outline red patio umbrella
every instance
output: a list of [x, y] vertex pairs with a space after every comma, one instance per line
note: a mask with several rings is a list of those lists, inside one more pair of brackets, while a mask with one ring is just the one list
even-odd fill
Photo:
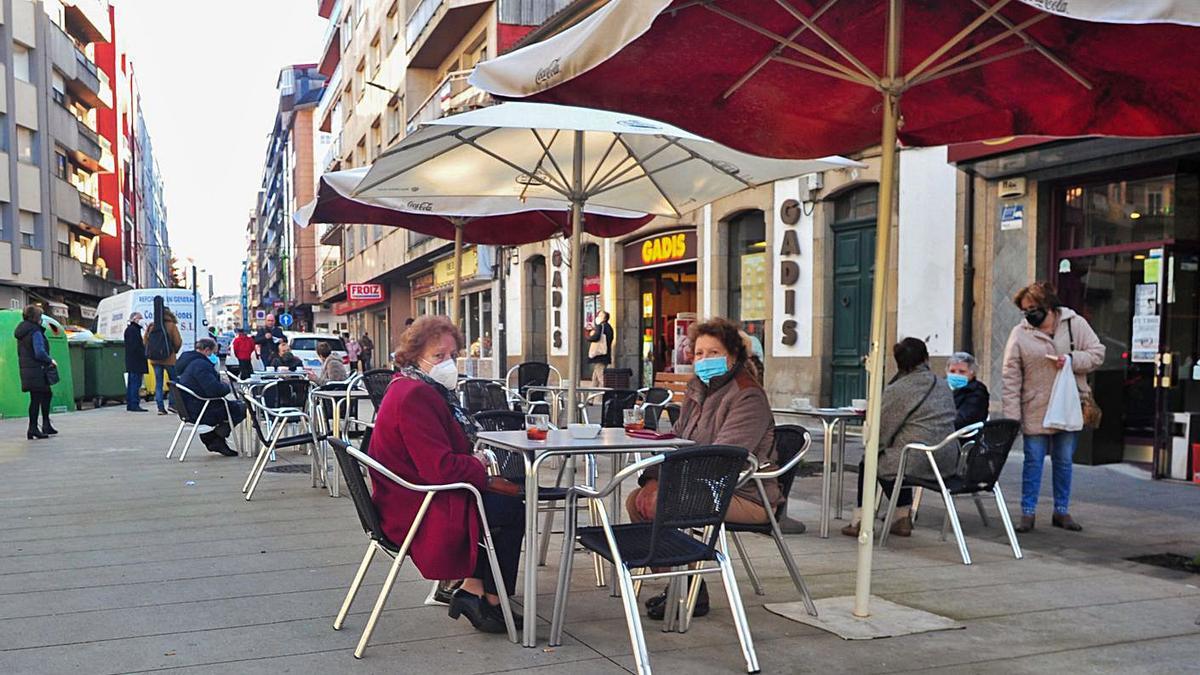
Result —
[[[477, 66], [471, 83], [498, 96], [615, 110], [665, 121], [749, 153], [781, 157], [849, 155], [880, 144], [883, 148], [872, 315], [864, 484], [875, 485], [880, 403], [883, 386], [884, 296], [895, 193], [897, 144], [928, 146], [1017, 135], [1082, 136], [1163, 136], [1200, 133], [1200, 2], [1187, 0], [612, 0], [580, 23], [546, 40]], [[854, 616], [868, 616], [873, 518], [862, 518]], [[874, 490], [863, 494], [863, 513], [874, 513]]]
[[[425, 197], [410, 199], [353, 197], [349, 196], [367, 172], [367, 167], [321, 175], [316, 199], [294, 213], [294, 220], [303, 227], [313, 223], [342, 224], [376, 224], [398, 227], [454, 242], [456, 270], [451, 307], [451, 318], [457, 322], [460, 282], [457, 274], [463, 243], [494, 245], [518, 245], [546, 240], [559, 233], [569, 235], [571, 231], [569, 206], [549, 200], [506, 197], [449, 198]], [[620, 236], [635, 231], [654, 217], [641, 213], [601, 207], [585, 209], [585, 232], [604, 238]]]

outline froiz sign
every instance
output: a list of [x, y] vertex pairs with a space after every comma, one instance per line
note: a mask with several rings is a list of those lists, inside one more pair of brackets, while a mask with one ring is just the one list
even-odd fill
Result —
[[347, 288], [347, 300], [372, 301], [383, 300], [383, 290], [381, 284], [349, 284]]

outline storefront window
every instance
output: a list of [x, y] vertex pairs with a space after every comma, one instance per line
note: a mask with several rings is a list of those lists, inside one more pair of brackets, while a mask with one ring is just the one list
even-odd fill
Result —
[[[1169, 175], [1141, 179], [1068, 186], [1061, 193], [1062, 214], [1059, 223], [1057, 248], [1060, 252], [1138, 242], [1193, 238], [1197, 213], [1198, 177], [1191, 175]], [[1179, 226], [1190, 228], [1188, 232], [1176, 231]]]
[[728, 318], [742, 322], [744, 330], [761, 341], [767, 309], [767, 277], [766, 232], [764, 214], [762, 210], [752, 210], [740, 214], [729, 221]]

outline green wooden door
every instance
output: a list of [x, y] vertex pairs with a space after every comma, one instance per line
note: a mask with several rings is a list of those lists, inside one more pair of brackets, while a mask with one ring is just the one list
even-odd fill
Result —
[[874, 220], [866, 219], [833, 225], [834, 248], [833, 293], [832, 406], [849, 405], [853, 399], [866, 397], [866, 372], [863, 365], [863, 358], [869, 351], [871, 301], [876, 232]]

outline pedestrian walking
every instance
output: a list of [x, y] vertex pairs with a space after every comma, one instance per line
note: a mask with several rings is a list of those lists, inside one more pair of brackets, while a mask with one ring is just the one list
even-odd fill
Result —
[[[42, 323], [43, 310], [36, 305], [27, 305], [22, 313], [23, 318], [14, 331], [14, 337], [17, 341], [18, 364], [22, 391], [29, 393], [29, 424], [26, 439], [42, 439], [59, 432], [51, 426], [49, 414], [52, 395], [51, 386], [58, 381], [57, 363], [49, 354], [49, 346]], [[43, 420], [40, 430], [37, 423], [39, 412]]]
[[361, 368], [363, 372], [370, 370], [374, 347], [374, 343], [365, 331], [359, 341], [359, 359], [361, 364]]
[[1021, 289], [1014, 297], [1014, 303], [1024, 314], [1024, 320], [1012, 329], [1006, 345], [1002, 369], [1002, 408], [1004, 417], [1020, 420], [1023, 434], [1024, 452], [1022, 495], [1022, 517], [1017, 532], [1033, 530], [1045, 456], [1051, 456], [1054, 511], [1051, 525], [1071, 531], [1083, 529], [1069, 514], [1073, 456], [1077, 447], [1079, 432], [1047, 428], [1043, 425], [1055, 380], [1069, 358], [1081, 400], [1092, 401], [1086, 375], [1098, 368], [1104, 360], [1105, 348], [1087, 321], [1071, 309], [1064, 306], [1049, 283], [1038, 282]]
[[265, 317], [264, 326], [260, 327], [254, 337], [254, 341], [258, 347], [260, 359], [265, 366], [272, 363], [278, 354], [278, 344], [286, 339], [282, 329], [276, 325], [275, 315], [269, 314]]
[[238, 378], [245, 380], [253, 376], [254, 370], [252, 359], [253, 359], [255, 348], [255, 340], [248, 335], [245, 328], [240, 327], [236, 329], [236, 336], [231, 344], [231, 349], [238, 362]]
[[611, 350], [614, 337], [613, 331], [609, 323], [609, 315], [607, 311], [601, 310], [595, 314], [596, 324], [587, 327], [589, 333], [587, 338], [590, 343], [588, 353], [588, 363], [592, 365], [592, 386], [601, 388], [604, 384], [604, 371], [612, 362]]
[[348, 333], [344, 333], [344, 341], [346, 348], [351, 373], [357, 372], [359, 364], [360, 346], [358, 342]]
[[170, 406], [164, 399], [164, 376], [175, 381], [175, 367], [177, 355], [182, 346], [182, 338], [178, 328], [178, 320], [169, 308], [163, 307], [161, 317], [156, 317], [145, 334], [144, 341], [147, 356], [153, 368], [155, 380], [155, 400], [159, 415], [166, 415]]
[[134, 412], [148, 412], [140, 403], [140, 392], [144, 376], [148, 373], [147, 359], [145, 345], [143, 339], [141, 322], [144, 318], [140, 312], [133, 312], [124, 333], [125, 361], [125, 369], [127, 381], [127, 388], [126, 397], [127, 411]]

